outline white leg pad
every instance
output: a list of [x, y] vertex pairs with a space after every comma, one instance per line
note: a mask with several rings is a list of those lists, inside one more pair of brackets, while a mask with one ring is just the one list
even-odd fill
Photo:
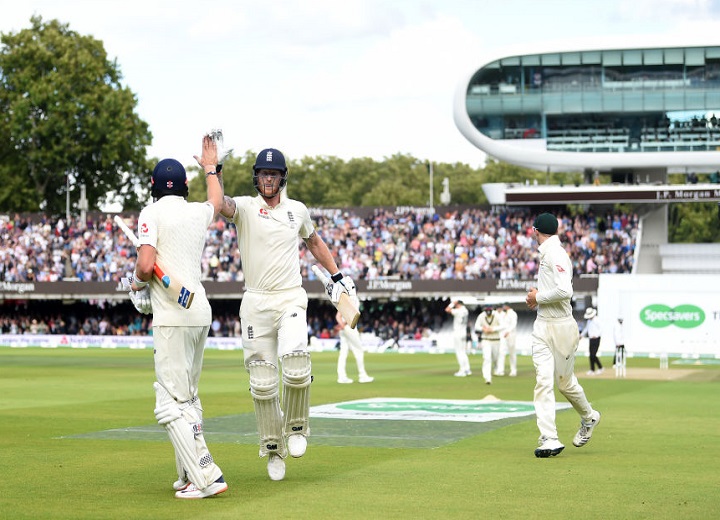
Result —
[[251, 361], [248, 365], [250, 384], [250, 390], [254, 403], [258, 432], [260, 439], [260, 456], [264, 457], [270, 453], [277, 453], [280, 457], [285, 458], [287, 454], [285, 442], [282, 432], [282, 417], [279, 400], [279, 374], [276, 366], [266, 361]]
[[178, 475], [187, 474], [188, 479], [199, 488], [203, 489], [223, 474], [215, 464], [204, 440], [202, 420], [192, 402], [179, 403], [174, 400], [163, 386], [155, 381], [156, 403], [155, 414], [159, 424], [165, 427], [175, 451]]
[[284, 431], [285, 435], [301, 434], [307, 437], [310, 433], [309, 428], [310, 386], [312, 381], [310, 356], [309, 352], [295, 351], [282, 356], [283, 389]]

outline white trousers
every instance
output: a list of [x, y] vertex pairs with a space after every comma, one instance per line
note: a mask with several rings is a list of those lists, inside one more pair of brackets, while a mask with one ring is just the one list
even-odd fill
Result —
[[493, 367], [497, 367], [500, 353], [500, 340], [481, 339], [483, 355], [482, 374], [484, 379], [488, 382], [492, 380]]
[[542, 437], [557, 439], [556, 416], [556, 403], [554, 391], [554, 384], [583, 419], [590, 420], [593, 410], [585, 395], [584, 391], [574, 374], [575, 355], [579, 341], [578, 327], [574, 318], [568, 317], [555, 320], [537, 318], [534, 324], [532, 336], [532, 355], [536, 373], [536, 384], [534, 394], [534, 403], [538, 428]]
[[460, 372], [470, 372], [470, 367], [469, 358], [467, 352], [467, 336], [465, 332], [461, 334], [453, 334], [453, 344]]
[[272, 293], [264, 293], [247, 291], [243, 296], [240, 309], [241, 329], [245, 364], [258, 360], [267, 361], [278, 366], [279, 360], [283, 355], [293, 351], [307, 351], [308, 339], [306, 311], [308, 302], [307, 295], [302, 286], [291, 290]]
[[497, 368], [498, 375], [504, 375], [505, 370], [506, 354], [509, 358], [509, 362], [510, 374], [515, 375], [517, 372], [516, 338], [516, 332], [512, 332], [509, 334], [501, 338], [501, 345]]
[[[205, 482], [193, 482], [198, 488], [204, 488], [222, 475], [222, 471], [214, 462], [205, 441], [202, 427], [203, 411], [198, 393], [199, 382], [201, 374], [205, 344], [210, 329], [210, 325], [185, 327], [157, 326], [153, 327], [154, 364], [157, 382], [164, 388], [180, 409], [185, 410], [176, 422], [176, 426], [179, 431], [193, 431], [194, 439], [190, 445], [195, 449], [190, 456], [194, 461], [187, 464], [197, 464], [197, 471], [201, 472]], [[179, 478], [186, 478], [185, 471], [189, 474], [195, 474], [183, 465], [183, 458], [179, 452], [178, 440], [171, 433], [170, 438], [176, 453], [176, 462]], [[156, 398], [156, 409], [165, 404]], [[173, 426], [166, 424], [166, 429]]]
[[338, 379], [343, 379], [347, 378], [347, 373], [346, 369], [348, 354], [348, 350], [352, 351], [354, 357], [356, 362], [359, 376], [364, 377], [368, 376], [364, 363], [364, 351], [362, 347], [361, 339], [359, 331], [350, 327], [349, 325], [345, 325], [345, 327], [339, 332], [340, 346], [337, 368]]

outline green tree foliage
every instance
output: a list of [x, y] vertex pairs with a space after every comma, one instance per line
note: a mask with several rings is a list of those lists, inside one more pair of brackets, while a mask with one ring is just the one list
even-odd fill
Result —
[[[152, 139], [147, 125], [134, 112], [138, 101], [130, 89], [121, 85], [121, 75], [117, 63], [108, 59], [102, 43], [89, 36], [81, 36], [56, 20], [45, 22], [37, 15], [31, 18], [31, 28], [0, 36], [0, 187], [0, 208], [11, 211], [43, 211], [49, 214], [62, 214], [66, 208], [66, 186], [68, 182], [76, 202], [80, 184], [85, 184], [90, 209], [96, 209], [103, 202], [123, 202], [126, 209], [139, 208], [138, 198], [143, 201], [148, 190], [146, 148]], [[108, 193], [116, 194], [108, 201]]]
[[[380, 162], [366, 157], [347, 161], [331, 156], [309, 157], [288, 161], [289, 175], [287, 189], [289, 196], [302, 201], [310, 207], [409, 206], [427, 206], [430, 201], [430, 180], [428, 164], [409, 155], [397, 154]], [[482, 183], [486, 182], [484, 170], [472, 168], [465, 164], [434, 163], [433, 168], [433, 204], [439, 206], [444, 177], [448, 179], [451, 193], [451, 205], [487, 204], [487, 200], [482, 190]], [[223, 167], [225, 194], [231, 196], [256, 194], [252, 184], [252, 168], [256, 154], [248, 150], [242, 158], [230, 157]], [[206, 196], [204, 178], [196, 174], [190, 182], [190, 200], [204, 200]], [[193, 168], [193, 172], [200, 170]]]
[[713, 202], [683, 202], [669, 204], [668, 221], [668, 239], [670, 243], [705, 243], [720, 242], [719, 208], [717, 203]]

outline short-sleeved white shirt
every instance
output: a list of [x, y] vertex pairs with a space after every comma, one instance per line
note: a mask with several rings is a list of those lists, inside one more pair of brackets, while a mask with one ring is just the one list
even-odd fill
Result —
[[247, 196], [235, 197], [236, 210], [231, 220], [236, 225], [243, 272], [247, 291], [280, 291], [302, 286], [299, 255], [299, 238], [306, 239], [314, 232], [314, 226], [307, 208], [302, 202], [287, 198], [282, 198], [280, 203], [273, 208], [267, 205], [262, 197], [260, 195], [253, 197]]
[[140, 245], [150, 245], [156, 249], [156, 261], [170, 277], [176, 277], [186, 288], [195, 293], [190, 309], [183, 309], [153, 275], [150, 287], [154, 326], [206, 326], [211, 324], [211, 309], [201, 282], [202, 269], [201, 264], [202, 253], [205, 246], [207, 228], [213, 220], [214, 210], [210, 203], [188, 202], [181, 196], [165, 196], [141, 210], [138, 223], [138, 237]]

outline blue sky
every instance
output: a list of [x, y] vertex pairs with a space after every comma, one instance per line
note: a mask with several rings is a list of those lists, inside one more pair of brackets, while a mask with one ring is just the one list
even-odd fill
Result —
[[138, 97], [137, 113], [149, 124], [154, 137], [149, 154], [159, 158], [172, 157], [190, 165], [206, 129], [223, 128], [227, 145], [241, 152], [275, 146], [293, 160], [304, 156], [371, 157], [379, 160], [400, 152], [436, 162], [461, 162], [481, 167], [485, 156], [465, 139], [454, 126], [452, 111], [456, 87], [467, 72], [515, 47], [582, 45], [598, 37], [641, 42], [650, 35], [670, 45], [698, 38], [720, 44], [719, 30], [720, 2], [695, 0], [568, 0], [564, 1], [508, 0], [313, 0], [295, 1], [219, 0], [212, 2], [152, 0], [25, 0], [21, 2], [0, 0], [0, 32], [6, 33], [28, 28], [32, 14], [69, 24], [71, 30], [103, 41], [110, 59], [116, 59], [126, 84]]

